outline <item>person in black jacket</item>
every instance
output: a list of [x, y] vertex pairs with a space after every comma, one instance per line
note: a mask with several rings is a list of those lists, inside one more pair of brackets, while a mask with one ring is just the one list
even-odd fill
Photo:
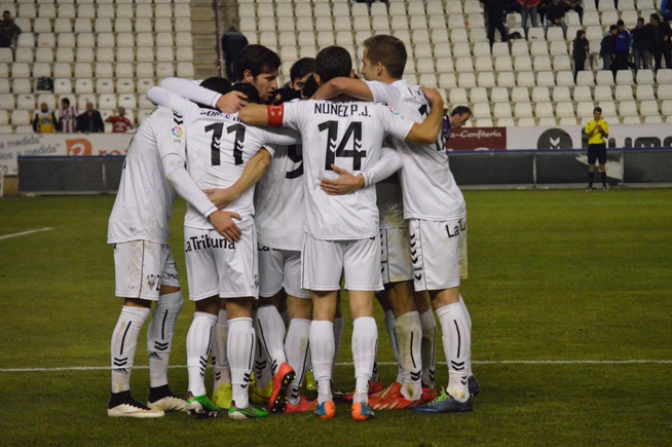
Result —
[[661, 68], [662, 59], [664, 56], [667, 69], [668, 68], [672, 68], [672, 30], [669, 25], [665, 23], [661, 23], [660, 18], [657, 14], [650, 14], [650, 23], [646, 25], [648, 45], [648, 51], [654, 56], [655, 68], [656, 71]]
[[495, 29], [499, 30], [503, 42], [507, 42], [508, 35], [507, 31], [503, 24], [504, 14], [504, 8], [503, 3], [499, 0], [479, 0], [484, 6], [484, 11], [487, 23], [487, 36], [491, 46], [494, 42], [494, 37]]
[[585, 70], [585, 62], [588, 56], [589, 47], [589, 43], [586, 38], [586, 32], [582, 30], [578, 30], [575, 38], [572, 43], [573, 43], [572, 57], [574, 61], [574, 80], [576, 84], [576, 81], [578, 72]]
[[615, 55], [616, 35], [618, 32], [618, 27], [615, 25], [611, 25], [609, 32], [603, 38], [600, 45], [600, 51], [599, 55], [603, 58], [603, 70], [610, 70], [612, 67], [612, 62], [614, 61]]
[[86, 111], [77, 117], [77, 132], [88, 134], [91, 133], [104, 133], [104, 124], [100, 112], [93, 109], [93, 104], [90, 102], [86, 102]]
[[649, 67], [648, 43], [647, 30], [645, 26], [643, 17], [639, 17], [637, 21], [637, 27], [631, 30], [632, 40], [633, 56], [635, 68], [635, 71], [642, 69], [648, 69]]
[[547, 34], [549, 27], [554, 26], [560, 26], [563, 31], [563, 35], [566, 39], [567, 26], [564, 20], [564, 16], [566, 12], [567, 8], [564, 2], [562, 2], [559, 0], [551, 0], [546, 3], [545, 19], [546, 17], [545, 33]]
[[221, 38], [222, 49], [224, 53], [227, 77], [230, 80], [235, 80], [237, 71], [237, 61], [244, 48], [248, 45], [248, 39], [233, 26], [231, 26], [226, 34]]

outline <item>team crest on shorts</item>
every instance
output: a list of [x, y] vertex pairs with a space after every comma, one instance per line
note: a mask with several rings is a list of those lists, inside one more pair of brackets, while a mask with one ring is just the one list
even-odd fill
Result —
[[150, 288], [153, 288], [156, 283], [156, 276], [152, 274], [148, 275], [147, 276], [147, 281]]
[[260, 283], [259, 279], [259, 275], [257, 274], [255, 274], [254, 279], [254, 287], [257, 288], [259, 287], [259, 283]]

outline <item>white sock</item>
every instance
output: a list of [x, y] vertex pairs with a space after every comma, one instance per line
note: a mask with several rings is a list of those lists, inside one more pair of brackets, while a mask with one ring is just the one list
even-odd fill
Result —
[[353, 402], [359, 402], [368, 403], [368, 390], [369, 382], [375, 361], [378, 337], [376, 322], [373, 317], [361, 317], [354, 320], [353, 324], [352, 349], [356, 380], [355, 391], [353, 398]]
[[286, 363], [286, 357], [284, 348], [285, 330], [285, 325], [280, 314], [275, 306], [271, 305], [266, 305], [258, 308], [256, 321], [259, 340], [271, 362], [271, 376], [275, 375], [279, 367], [282, 363]]
[[436, 311], [442, 327], [444, 351], [448, 362], [449, 381], [448, 383], [447, 392], [457, 400], [464, 403], [469, 397], [468, 384], [468, 375], [467, 373], [470, 369], [470, 352], [471, 336], [463, 306], [459, 302], [442, 307]]
[[415, 400], [419, 399], [422, 393], [422, 387], [421, 380], [422, 376], [421, 347], [422, 329], [419, 315], [417, 311], [412, 311], [397, 317], [394, 328], [399, 354], [399, 361], [402, 368], [402, 395], [409, 400]]
[[229, 328], [228, 345], [227, 349], [230, 363], [233, 393], [233, 404], [239, 408], [247, 408], [249, 404], [248, 386], [251, 380], [252, 369], [253, 365], [251, 361], [256, 337], [252, 318], [236, 318], [228, 321]]
[[403, 383], [403, 370], [399, 353], [399, 349], [396, 337], [395, 330], [395, 319], [394, 314], [392, 310], [385, 311], [385, 316], [384, 320], [389, 339], [391, 344], [395, 360], [397, 362], [398, 370], [397, 376], [395, 381], [399, 383]]
[[420, 315], [420, 319], [422, 328], [422, 337], [421, 348], [422, 366], [423, 370], [422, 379], [423, 384], [431, 389], [435, 389], [436, 351], [436, 320], [431, 309]]
[[300, 398], [299, 395], [300, 387], [305, 374], [309, 355], [309, 336], [311, 321], [306, 319], [302, 319], [294, 318], [290, 322], [285, 341], [285, 348], [288, 364], [293, 368], [296, 373], [296, 379], [288, 389], [288, 399], [294, 406], [298, 403]]
[[344, 316], [334, 318], [333, 326], [334, 340], [335, 344], [335, 348], [332, 367], [332, 376], [333, 378], [333, 373], [338, 360], [338, 356], [340, 351], [344, 329]]
[[140, 331], [150, 313], [150, 309], [137, 307], [123, 306], [119, 318], [112, 335], [111, 344], [111, 360], [112, 370], [111, 375], [112, 387], [112, 393], [118, 393], [130, 390], [130, 376], [134, 361], [135, 352]]
[[218, 319], [218, 316], [203, 312], [195, 312], [193, 320], [187, 335], [187, 364], [189, 380], [189, 390], [193, 396], [198, 396], [205, 395], [206, 391], [204, 383], [204, 376], [206, 371], [214, 329]]
[[334, 356], [335, 346], [333, 323], [328, 321], [317, 321], [313, 320], [310, 325], [309, 338], [310, 350], [312, 361], [314, 377], [318, 385], [318, 404], [333, 400], [331, 391], [332, 365]]
[[220, 309], [219, 316], [215, 330], [215, 334], [213, 338], [212, 350], [212, 360], [214, 371], [214, 387], [213, 391], [217, 391], [221, 385], [231, 384], [231, 379], [227, 354], [228, 334], [228, 327], [227, 314], [225, 309]]
[[269, 363], [268, 358], [259, 337], [255, 337], [254, 358], [254, 370], [255, 374], [254, 389], [261, 390], [265, 388], [271, 378]]
[[459, 301], [462, 306], [463, 306], [466, 316], [468, 324], [469, 329], [470, 331], [472, 327], [472, 323], [469, 312], [466, 306], [466, 304], [461, 294], [459, 296]]
[[150, 385], [153, 388], [163, 386], [168, 384], [167, 373], [175, 324], [178, 316], [183, 306], [183, 300], [182, 291], [160, 296], [149, 325], [147, 337], [147, 347], [149, 355]]

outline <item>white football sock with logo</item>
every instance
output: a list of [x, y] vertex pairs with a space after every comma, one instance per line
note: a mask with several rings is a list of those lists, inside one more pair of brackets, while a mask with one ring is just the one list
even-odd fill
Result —
[[112, 393], [118, 393], [130, 390], [130, 378], [131, 372], [134, 362], [134, 358], [140, 331], [150, 313], [150, 308], [134, 307], [123, 305], [119, 318], [112, 335], [111, 344], [111, 358], [112, 370], [111, 374], [112, 388]]
[[431, 309], [420, 315], [420, 319], [422, 328], [422, 333], [421, 352], [423, 373], [422, 374], [422, 380], [423, 384], [431, 389], [435, 389], [436, 351], [436, 320]]
[[285, 349], [288, 363], [294, 370], [296, 374], [296, 379], [288, 389], [288, 400], [295, 406], [300, 400], [299, 393], [300, 387], [305, 374], [309, 355], [309, 336], [311, 321], [306, 319], [294, 318], [290, 322], [285, 341]]
[[416, 400], [420, 398], [422, 393], [422, 386], [421, 381], [422, 375], [421, 352], [421, 347], [422, 329], [419, 315], [417, 311], [414, 311], [401, 315], [395, 320], [394, 331], [399, 353], [399, 361], [402, 368], [402, 385], [401, 393], [407, 399], [412, 400]]
[[189, 390], [194, 397], [205, 395], [206, 391], [204, 383], [204, 377], [207, 367], [210, 349], [214, 333], [214, 328], [218, 320], [217, 316], [204, 312], [195, 312], [193, 320], [188, 332], [186, 341], [187, 347], [187, 364], [189, 380]]
[[212, 354], [214, 374], [214, 391], [217, 391], [221, 385], [231, 384], [231, 378], [227, 353], [228, 335], [228, 327], [227, 314], [225, 309], [220, 309], [217, 323], [215, 327], [215, 334], [213, 338], [212, 350]]
[[448, 365], [449, 379], [447, 392], [459, 402], [464, 402], [469, 399], [468, 380], [468, 375], [467, 373], [470, 369], [470, 356], [471, 332], [468, 327], [467, 320], [463, 306], [459, 302], [439, 308], [437, 312], [442, 328], [443, 334], [443, 345]]
[[147, 337], [147, 347], [149, 355], [150, 385], [153, 388], [163, 386], [168, 384], [167, 373], [175, 325], [178, 316], [183, 306], [183, 300], [182, 291], [160, 296], [149, 325]]
[[334, 355], [335, 347], [333, 323], [329, 321], [319, 321], [313, 320], [310, 325], [309, 336], [310, 350], [314, 376], [318, 386], [318, 404], [333, 400], [331, 390], [332, 366]]
[[368, 390], [372, 372], [376, 356], [378, 337], [376, 322], [373, 317], [361, 317], [354, 320], [353, 324], [352, 349], [356, 380], [355, 391], [353, 398], [353, 403], [359, 402], [368, 403]]
[[228, 344], [227, 348], [231, 372], [233, 395], [233, 401], [237, 408], [247, 408], [249, 405], [249, 384], [251, 380], [252, 370], [253, 366], [252, 361], [252, 355], [255, 345], [256, 336], [252, 318], [236, 318], [228, 321], [229, 329]]

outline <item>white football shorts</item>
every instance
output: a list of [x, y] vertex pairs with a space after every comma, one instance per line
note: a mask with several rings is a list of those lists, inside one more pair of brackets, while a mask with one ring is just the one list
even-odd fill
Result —
[[188, 227], [184, 227], [185, 243], [185, 258], [187, 269], [187, 275], [191, 300], [196, 301], [217, 295], [222, 298], [236, 298], [251, 297], [258, 298], [259, 282], [257, 254], [256, 228], [253, 224], [245, 227], [240, 227], [242, 234], [241, 241], [234, 243], [230, 243], [214, 229], [210, 230], [199, 229]]
[[303, 249], [301, 254], [302, 270], [302, 287], [307, 290], [324, 291], [333, 291], [340, 290], [340, 281], [343, 272], [346, 290], [367, 291], [379, 291], [383, 290], [382, 278], [380, 274], [380, 246], [379, 235], [364, 239], [333, 241], [316, 239], [305, 233]]
[[466, 236], [467, 225], [466, 218], [457, 220], [445, 221], [433, 221], [414, 219], [409, 220], [409, 237], [413, 267], [414, 291], [431, 290], [442, 290], [460, 286], [460, 264], [461, 252]]
[[381, 269], [382, 279], [384, 284], [403, 282], [413, 280], [413, 267], [408, 242], [408, 227], [402, 228], [380, 228], [381, 254]]
[[169, 245], [143, 240], [137, 240], [128, 242], [113, 244], [114, 250], [115, 274], [115, 295], [119, 297], [132, 298], [140, 298], [155, 301], [159, 299], [161, 285], [180, 287], [176, 265]]
[[258, 245], [259, 272], [260, 277], [259, 294], [262, 297], [272, 297], [284, 288], [287, 295], [299, 298], [310, 299], [310, 292], [301, 288], [301, 251], [280, 250]]

